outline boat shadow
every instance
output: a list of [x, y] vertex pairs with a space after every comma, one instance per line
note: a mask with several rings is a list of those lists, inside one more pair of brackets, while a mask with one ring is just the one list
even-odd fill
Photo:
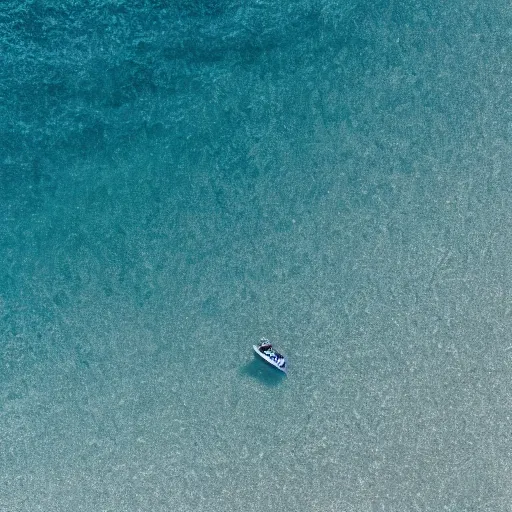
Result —
[[242, 367], [239, 371], [240, 374], [245, 377], [249, 377], [254, 379], [269, 387], [274, 387], [279, 385], [286, 377], [284, 373], [264, 362], [256, 359], [254, 359]]

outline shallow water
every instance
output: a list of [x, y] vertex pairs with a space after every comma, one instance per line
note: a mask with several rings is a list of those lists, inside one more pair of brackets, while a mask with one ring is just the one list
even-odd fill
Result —
[[[271, 3], [161, 2], [91, 0], [85, 3], [4, 1], [0, 7], [0, 439], [0, 511], [158, 511], [510, 511], [512, 438], [510, 433], [512, 178], [510, 173], [512, 126], [509, 98], [512, 92], [511, 9], [507, 3], [428, 2], [312, 2], [305, 0]], [[252, 345], [265, 335], [291, 360], [287, 378], [253, 357]]]

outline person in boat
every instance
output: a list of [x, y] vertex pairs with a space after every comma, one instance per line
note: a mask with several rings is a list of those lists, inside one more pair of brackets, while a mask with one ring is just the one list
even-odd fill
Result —
[[275, 362], [281, 367], [285, 365], [285, 358], [276, 352], [273, 348], [271, 343], [266, 338], [262, 338], [258, 347], [261, 352], [267, 355]]
[[276, 352], [271, 348], [268, 350], [263, 352], [268, 355], [270, 359], [276, 363], [279, 367], [284, 367], [285, 363], [285, 358], [280, 354]]
[[260, 344], [258, 348], [261, 352], [265, 353], [269, 351], [272, 351], [272, 345], [267, 339], [263, 338], [260, 342]]

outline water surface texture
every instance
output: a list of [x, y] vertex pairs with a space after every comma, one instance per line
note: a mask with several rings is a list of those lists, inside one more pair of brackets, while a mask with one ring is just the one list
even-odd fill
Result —
[[[510, 511], [512, 500], [512, 7], [509, 1], [344, 0], [218, 1], [3, 0], [0, 13], [0, 511], [309, 512]], [[265, 335], [291, 360], [287, 378], [255, 358], [251, 346]]]

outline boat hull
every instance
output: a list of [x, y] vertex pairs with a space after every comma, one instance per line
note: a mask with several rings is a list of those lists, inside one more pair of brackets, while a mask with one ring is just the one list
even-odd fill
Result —
[[260, 351], [258, 346], [254, 345], [253, 344], [253, 348], [256, 354], [269, 364], [278, 370], [286, 374], [287, 374], [287, 365], [288, 363], [286, 357], [283, 359], [285, 359], [285, 363], [284, 367], [279, 366], [278, 364], [267, 355]]

